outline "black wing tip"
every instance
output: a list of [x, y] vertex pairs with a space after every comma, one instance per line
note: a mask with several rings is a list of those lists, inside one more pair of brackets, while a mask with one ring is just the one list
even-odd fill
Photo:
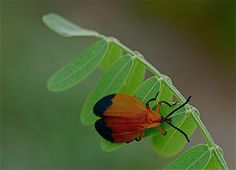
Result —
[[97, 116], [102, 117], [102, 115], [108, 107], [112, 105], [112, 100], [115, 96], [117, 94], [112, 94], [108, 95], [102, 98], [94, 105], [93, 110], [94, 114]]
[[95, 128], [100, 135], [105, 139], [111, 142], [114, 142], [114, 138], [112, 136], [112, 129], [107, 126], [105, 121], [104, 119], [101, 119], [97, 120], [95, 124]]

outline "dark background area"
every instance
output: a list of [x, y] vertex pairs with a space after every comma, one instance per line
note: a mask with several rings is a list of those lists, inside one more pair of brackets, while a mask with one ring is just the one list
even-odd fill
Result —
[[[191, 103], [199, 109], [202, 119], [216, 143], [221, 146], [230, 169], [235, 169], [235, 48], [235, 1], [205, 1], [201, 0], [197, 1], [124, 1], [120, 0], [116, 1], [56, 0], [52, 1], [46, 0], [1, 0], [1, 166], [5, 169], [37, 169], [41, 168], [50, 169], [64, 168], [85, 169], [113, 169], [117, 168], [134, 169], [161, 169], [175, 158], [162, 158], [156, 154], [152, 147], [149, 139], [144, 140], [130, 144], [112, 153], [102, 152], [100, 148], [100, 138], [92, 127], [81, 125], [79, 118], [82, 106], [88, 94], [99, 79], [100, 71], [94, 73], [79, 85], [67, 91], [59, 93], [52, 93], [47, 90], [46, 85], [48, 78], [59, 68], [63, 66], [77, 56], [96, 39], [90, 38], [63, 38], [48, 29], [41, 20], [42, 16], [50, 12], [59, 14], [86, 28], [94, 29], [103, 34], [115, 37], [132, 49], [140, 51], [159, 71], [170, 76], [177, 87], [185, 96], [192, 96]], [[191, 138], [191, 142], [185, 148], [200, 142], [204, 142], [199, 132], [198, 130]]]

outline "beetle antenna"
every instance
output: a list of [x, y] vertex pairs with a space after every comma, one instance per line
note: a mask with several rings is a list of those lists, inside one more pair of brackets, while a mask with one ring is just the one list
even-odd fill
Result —
[[168, 121], [164, 121], [167, 123], [175, 129], [177, 130], [184, 135], [187, 141], [190, 142], [190, 141], [186, 133], [180, 129], [178, 128]]
[[172, 114], [183, 107], [188, 103], [191, 98], [191, 96], [189, 96], [187, 100], [181, 105], [172, 111], [166, 116], [164, 117], [166, 118], [170, 117]]

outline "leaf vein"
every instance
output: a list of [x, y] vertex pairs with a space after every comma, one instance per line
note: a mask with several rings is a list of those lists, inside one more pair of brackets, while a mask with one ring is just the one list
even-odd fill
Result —
[[208, 150], [206, 151], [199, 157], [194, 161], [187, 167], [185, 168], [188, 169], [196, 162], [208, 152], [210, 151]]
[[119, 71], [118, 73], [117, 71], [117, 73], [113, 78], [111, 82], [109, 84], [106, 89], [105, 88], [101, 95], [102, 97], [106, 92], [107, 90], [115, 80], [121, 72], [123, 69], [123, 68], [127, 67], [125, 66], [129, 64], [129, 62], [127, 62]]

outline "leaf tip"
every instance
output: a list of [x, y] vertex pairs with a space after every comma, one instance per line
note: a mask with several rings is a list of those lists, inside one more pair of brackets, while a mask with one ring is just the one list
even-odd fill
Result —
[[61, 91], [54, 87], [54, 85], [52, 83], [51, 78], [50, 78], [47, 83], [47, 85], [46, 85], [48, 90], [52, 92], [58, 92]]
[[53, 13], [49, 13], [42, 16], [42, 20], [46, 25], [47, 23], [49, 18], [53, 17], [58, 16], [57, 14]]
[[[96, 118], [94, 115], [95, 118], [91, 120], [89, 119], [92, 119], [87, 117], [87, 113], [84, 112], [82, 108], [82, 111], [80, 115], [80, 120], [81, 124], [85, 125], [86, 126], [93, 125], [95, 123], [96, 119]], [[90, 113], [90, 115], [93, 115], [93, 113]]]

